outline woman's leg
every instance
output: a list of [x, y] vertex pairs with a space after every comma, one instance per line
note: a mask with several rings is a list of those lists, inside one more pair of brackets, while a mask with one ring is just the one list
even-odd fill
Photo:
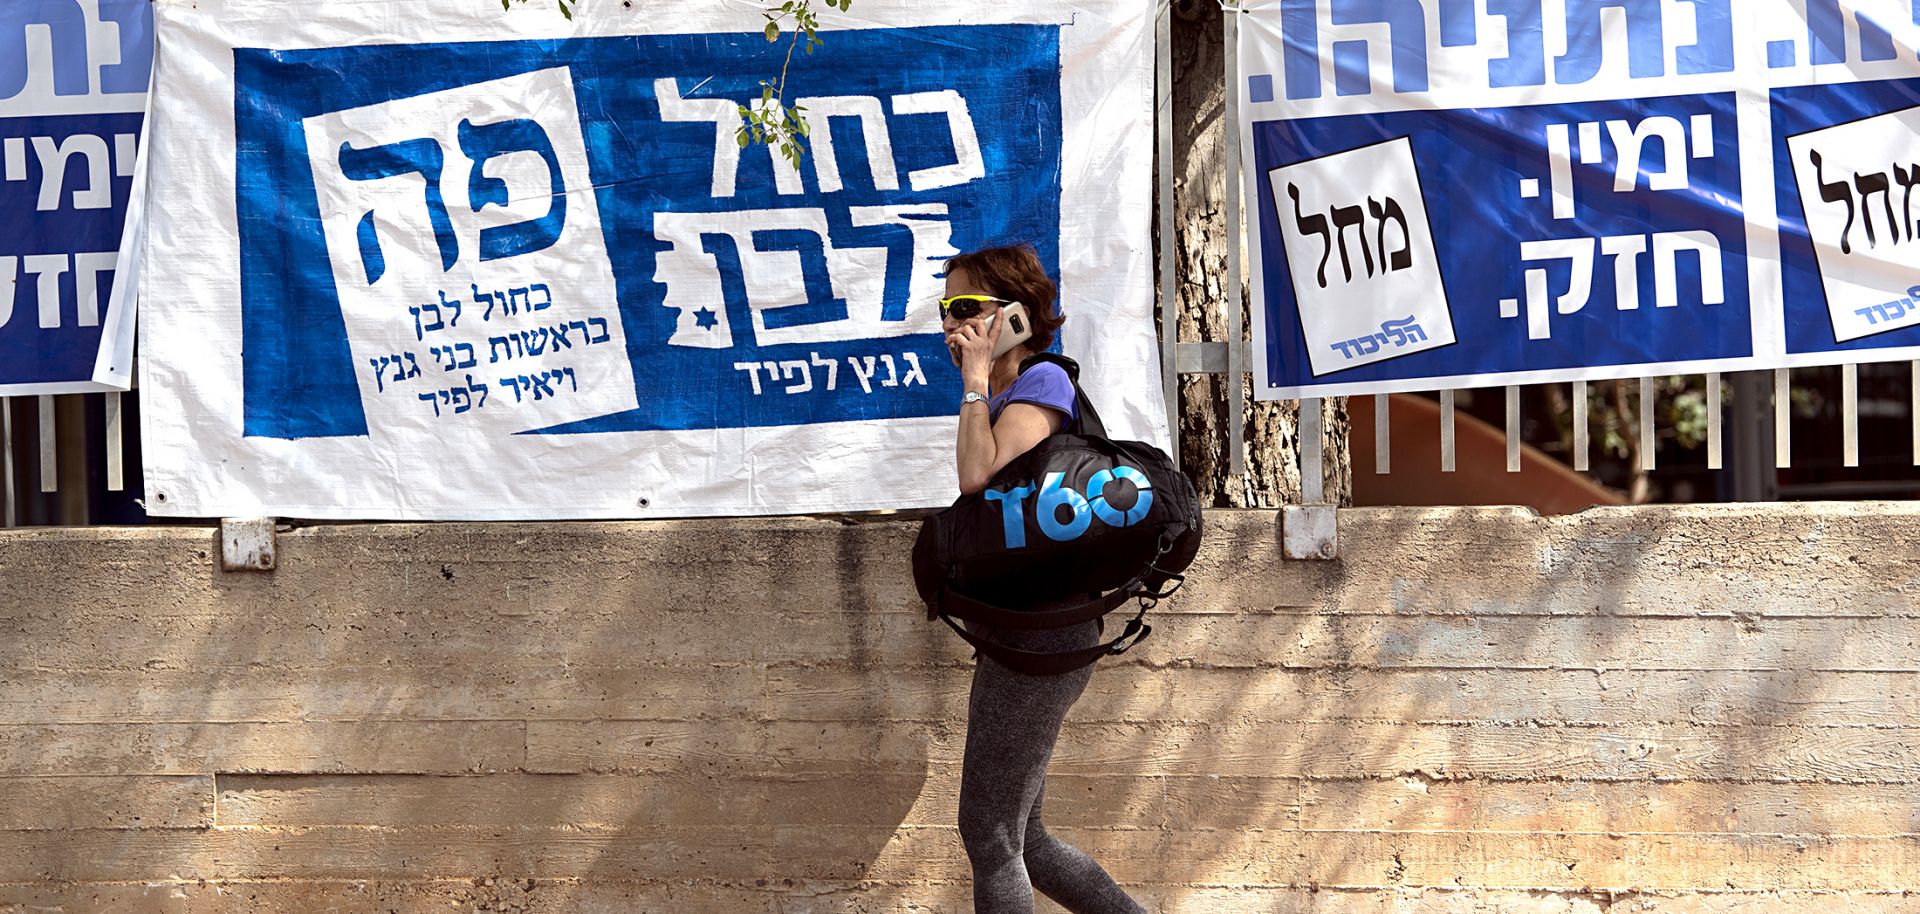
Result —
[[1044, 798], [1044, 785], [1036, 796], [1026, 827], [1024, 861], [1033, 887], [1074, 914], [1146, 914], [1146, 909], [1123, 891], [1100, 865], [1082, 851], [1050, 835], [1041, 822], [1041, 808]]
[[[1093, 666], [1060, 676], [1035, 677], [1017, 673], [984, 656], [977, 662], [969, 706], [969, 721], [961, 784], [959, 826], [974, 872], [975, 914], [1031, 914], [1035, 886], [1077, 914], [1129, 914], [1145, 910], [1131, 900], [1085, 855], [1046, 834], [1039, 817], [1045, 773], [1065, 715], [1087, 686]], [[1018, 634], [1007, 641], [1028, 650], [1059, 650], [1096, 644], [1100, 628], [1090, 623], [1067, 630]]]
[[1033, 889], [1025, 863], [1026, 827], [1064, 717], [1088, 677], [1079, 673], [1056, 677], [1028, 677], [983, 656], [977, 661], [969, 705], [968, 724], [959, 801], [959, 831], [973, 869], [975, 914], [1032, 914]]

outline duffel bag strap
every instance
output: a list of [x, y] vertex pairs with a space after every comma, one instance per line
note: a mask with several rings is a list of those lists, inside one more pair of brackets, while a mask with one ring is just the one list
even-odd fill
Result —
[[991, 642], [969, 633], [944, 612], [940, 618], [981, 654], [1017, 672], [1033, 676], [1049, 676], [1065, 674], [1097, 662], [1102, 656], [1122, 654], [1149, 635], [1153, 628], [1142, 620], [1146, 608], [1144, 602], [1141, 614], [1128, 622], [1124, 633], [1114, 640], [1084, 649], [1060, 652], [1041, 652], [1020, 650]]
[[1072, 359], [1055, 353], [1042, 352], [1029, 357], [1019, 366], [1022, 373], [1033, 365], [1045, 362], [1057, 365], [1065, 370], [1074, 387], [1076, 396], [1076, 415], [1074, 421], [1063, 426], [1062, 432], [1070, 432], [1086, 437], [1108, 438], [1105, 425], [1078, 381], [1079, 367]]
[[[1185, 576], [1161, 572], [1172, 585], [1158, 592], [1147, 587], [1143, 580], [1148, 572], [1159, 571], [1157, 564], [1171, 549], [1178, 535], [1172, 530], [1163, 531], [1157, 552], [1140, 575], [1105, 596], [1068, 608], [1044, 612], [1024, 612], [1011, 610], [960, 595], [947, 586], [941, 600], [939, 618], [980, 653], [1020, 673], [1037, 676], [1061, 675], [1097, 662], [1102, 656], [1122, 654], [1146, 638], [1153, 628], [1144, 622], [1145, 613], [1181, 587]], [[1137, 596], [1140, 609], [1116, 639], [1084, 649], [1061, 652], [1026, 651], [994, 643], [975, 636], [955, 621], [955, 617], [1012, 630], [1042, 630], [1076, 624], [1102, 617], [1126, 601]]]
[[1031, 631], [1059, 628], [1097, 619], [1111, 612], [1145, 589], [1139, 577], [1128, 584], [1101, 597], [1070, 607], [1044, 611], [1028, 611], [1012, 610], [963, 595], [948, 586], [940, 597], [939, 614], [977, 622], [1001, 629]]
[[[1156, 601], [1172, 596], [1184, 583], [1185, 575], [1166, 572], [1158, 567], [1158, 562], [1170, 552], [1184, 525], [1174, 525], [1163, 531], [1157, 545], [1157, 552], [1132, 579], [1104, 596], [1069, 607], [1044, 611], [1016, 610], [989, 603], [957, 592], [950, 582], [943, 586], [937, 612], [1003, 629], [1029, 631], [1059, 628], [1103, 617], [1133, 597]], [[1146, 586], [1145, 577], [1156, 571], [1172, 585], [1159, 592]]]

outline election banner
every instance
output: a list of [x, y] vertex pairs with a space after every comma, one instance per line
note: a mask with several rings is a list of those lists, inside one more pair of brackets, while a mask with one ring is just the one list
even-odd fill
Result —
[[134, 262], [122, 257], [122, 240], [135, 187], [153, 55], [152, 7], [149, 0], [6, 0], [0, 3], [0, 396], [127, 390], [132, 342], [132, 283], [124, 281]]
[[1238, 76], [1255, 305], [1255, 363], [1261, 398], [1278, 399], [1920, 358], [1920, 226], [1910, 205], [1920, 127], [1920, 8], [1904, 0], [1743, 0], [1672, 0], [1252, 0], [1241, 17]]
[[141, 372], [148, 509], [157, 515], [433, 519], [597, 518], [836, 511], [942, 505], [958, 494], [952, 456], [961, 388], [937, 315], [947, 257], [984, 246], [1030, 242], [1061, 286], [1062, 349], [1084, 364], [1083, 382], [1119, 436], [1165, 441], [1150, 287], [1151, 16], [1144, 0], [953, 6], [861, 0], [850, 13], [821, 9], [823, 45], [792, 57], [787, 94], [810, 121], [809, 152], [796, 167], [776, 149], [739, 140], [740, 114], [784, 68], [787, 41], [768, 42], [759, 5], [701, 1], [581, 8], [570, 22], [549, 8], [460, 0], [285, 2], [270, 0], [161, 0]]

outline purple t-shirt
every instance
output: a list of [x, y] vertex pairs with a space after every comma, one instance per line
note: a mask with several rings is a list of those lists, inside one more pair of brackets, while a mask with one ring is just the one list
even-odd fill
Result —
[[1057, 410], [1065, 415], [1066, 421], [1071, 422], [1077, 414], [1075, 388], [1063, 367], [1050, 362], [1042, 362], [1028, 369], [1008, 388], [992, 397], [989, 404], [991, 421], [995, 421], [1007, 405], [1014, 402], [1027, 402]]

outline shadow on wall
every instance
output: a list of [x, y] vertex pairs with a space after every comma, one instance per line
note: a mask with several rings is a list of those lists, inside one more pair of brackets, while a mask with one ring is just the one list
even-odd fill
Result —
[[[94, 911], [74, 899], [108, 885], [234, 880], [305, 903], [275, 907], [238, 893], [194, 910], [319, 910], [319, 882], [368, 881], [383, 901], [427, 884], [536, 881], [558, 910], [751, 914], [966, 910], [967, 863], [953, 826], [970, 665], [964, 645], [920, 611], [906, 566], [914, 526], [771, 519], [674, 523], [336, 526], [285, 533], [274, 574], [220, 574], [208, 531], [19, 531], [0, 537], [0, 611], [1, 714], [0, 777], [25, 777], [26, 802], [0, 807], [0, 910], [36, 879], [73, 880], [72, 899], [38, 888], [26, 904]], [[1421, 911], [1577, 910], [1591, 892], [1736, 893], [1759, 914], [1797, 909], [1767, 893], [1911, 889], [1920, 650], [1912, 597], [1920, 556], [1895, 549], [1920, 507], [1801, 506], [1602, 509], [1555, 519], [1516, 509], [1345, 511], [1341, 562], [1282, 562], [1270, 512], [1215, 512], [1189, 590], [1156, 613], [1154, 638], [1098, 672], [1064, 732], [1048, 784], [1048, 825], [1099, 859], [1159, 914], [1372, 910], [1407, 892], [1425, 893]], [[396, 909], [511, 910], [438, 901]]]

